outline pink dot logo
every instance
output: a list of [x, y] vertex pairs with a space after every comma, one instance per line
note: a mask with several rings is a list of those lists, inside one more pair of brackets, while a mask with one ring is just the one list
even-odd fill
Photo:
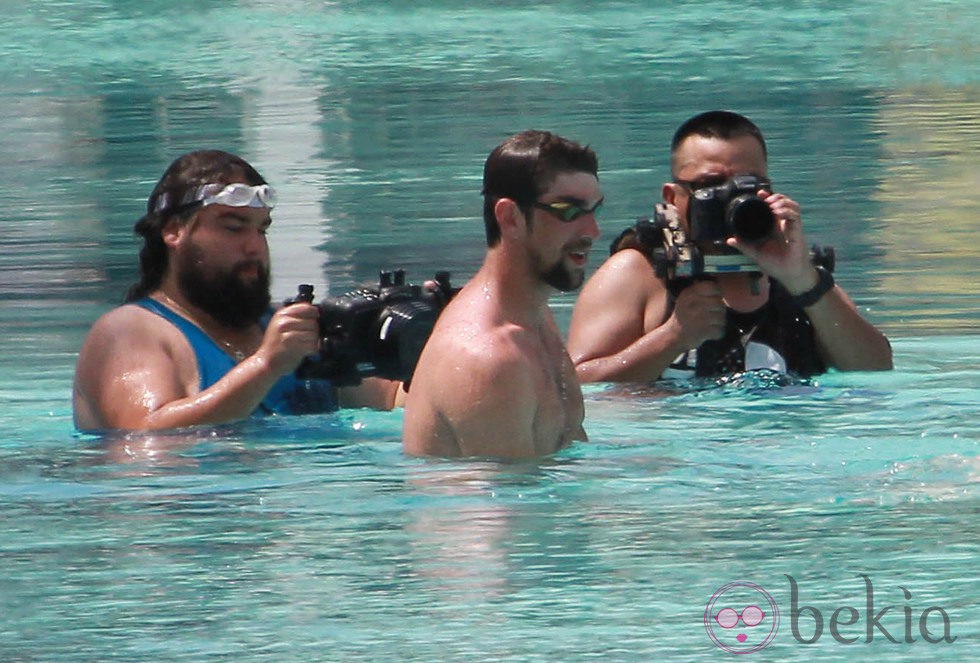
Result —
[[778, 630], [779, 622], [779, 612], [777, 604], [770, 594], [758, 585], [749, 582], [739, 581], [727, 584], [716, 591], [706, 605], [704, 616], [704, 624], [708, 635], [715, 645], [727, 652], [737, 654], [749, 654], [765, 648], [772, 642]]

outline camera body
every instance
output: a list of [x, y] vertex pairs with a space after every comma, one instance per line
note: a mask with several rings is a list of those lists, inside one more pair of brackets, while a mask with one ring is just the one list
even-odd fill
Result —
[[724, 244], [727, 238], [734, 236], [745, 242], [762, 243], [772, 235], [776, 225], [776, 220], [770, 208], [756, 193], [761, 189], [771, 187], [770, 183], [750, 175], [736, 175], [725, 183], [714, 187], [707, 187], [695, 190], [689, 200], [688, 220], [690, 231], [690, 240], [706, 252], [733, 253], [738, 251]]
[[[697, 242], [691, 240], [680, 223], [676, 208], [662, 204], [656, 204], [653, 218], [639, 218], [633, 227], [623, 234], [632, 234], [632, 244], [648, 256], [657, 276], [665, 280], [668, 288], [674, 296], [695, 280], [714, 277], [721, 274], [743, 272], [761, 275], [758, 265], [735, 249], [724, 253], [714, 250], [714, 240]], [[832, 272], [835, 265], [835, 252], [832, 246], [812, 245], [811, 250], [811, 262]], [[614, 243], [613, 250], [622, 246], [622, 237]]]
[[[448, 272], [436, 272], [434, 288], [406, 283], [404, 270], [381, 271], [377, 287], [364, 287], [336, 297], [329, 297], [318, 302], [320, 343], [319, 353], [304, 360], [296, 372], [299, 378], [329, 379], [337, 386], [357, 385], [363, 378], [375, 376], [404, 382], [407, 388], [422, 350], [441, 311], [456, 292], [451, 286]], [[285, 304], [301, 301], [313, 303], [313, 286], [299, 285], [299, 295]]]

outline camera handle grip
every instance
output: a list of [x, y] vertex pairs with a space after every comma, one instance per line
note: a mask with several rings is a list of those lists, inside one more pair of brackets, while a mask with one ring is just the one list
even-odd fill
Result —
[[300, 284], [298, 287], [298, 294], [294, 301], [299, 302], [312, 303], [314, 299], [314, 286], [310, 284]]
[[314, 286], [309, 284], [300, 284], [298, 287], [298, 293], [296, 297], [292, 298], [286, 298], [283, 302], [283, 306], [289, 306], [300, 302], [313, 303], [314, 297]]

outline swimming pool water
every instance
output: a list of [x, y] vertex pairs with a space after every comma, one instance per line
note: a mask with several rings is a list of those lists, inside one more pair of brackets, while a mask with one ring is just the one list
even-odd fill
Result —
[[[728, 655], [710, 639], [703, 612], [716, 590], [741, 580], [764, 587], [780, 609], [774, 641], [750, 657], [766, 660], [971, 660], [980, 654], [978, 597], [978, 260], [976, 155], [980, 146], [976, 2], [679, 2], [490, 2], [466, 9], [444, 2], [197, 2], [57, 2], [7, 3], [0, 31], [0, 213], [5, 233], [0, 243], [0, 661], [399, 660], [711, 660]], [[91, 321], [117, 303], [134, 275], [137, 246], [130, 229], [162, 169], [182, 151], [206, 145], [227, 148], [250, 159], [281, 192], [271, 237], [276, 297], [291, 296], [297, 282], [315, 282], [321, 295], [373, 278], [380, 266], [404, 267], [415, 281], [447, 268], [460, 283], [476, 270], [483, 253], [479, 182], [484, 157], [504, 136], [527, 127], [552, 129], [595, 146], [607, 201], [594, 266], [609, 239], [652, 205], [667, 174], [666, 147], [674, 127], [695, 111], [731, 107], [753, 116], [768, 136], [775, 184], [802, 203], [809, 239], [838, 248], [838, 281], [894, 342], [896, 371], [829, 375], [785, 387], [754, 377], [723, 387], [662, 395], [646, 387], [586, 387], [588, 441], [535, 463], [407, 459], [400, 451], [401, 414], [361, 411], [253, 422], [177, 433], [96, 438], [73, 433], [69, 395], [75, 356]], [[919, 632], [919, 617], [932, 606], [946, 610], [955, 642], [929, 644]], [[867, 643], [866, 584], [869, 577], [883, 628]], [[852, 645], [833, 639], [830, 617], [842, 606], [857, 609], [857, 620], [839, 627]], [[559, 323], [566, 327], [574, 297], [554, 298]], [[789, 575], [799, 590], [795, 638]], [[941, 614], [933, 610], [926, 624], [942, 636]], [[915, 643], [903, 642], [907, 609]]]

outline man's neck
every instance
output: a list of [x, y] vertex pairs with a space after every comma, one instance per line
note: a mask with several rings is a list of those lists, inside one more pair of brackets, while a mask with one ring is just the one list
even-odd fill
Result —
[[473, 278], [474, 284], [496, 299], [496, 306], [505, 317], [530, 325], [537, 326], [543, 321], [550, 318], [549, 299], [554, 289], [532, 274], [528, 268], [491, 248], [481, 268]]
[[219, 328], [223, 326], [203, 310], [191, 303], [178, 288], [165, 285], [150, 294], [150, 296], [202, 327]]

